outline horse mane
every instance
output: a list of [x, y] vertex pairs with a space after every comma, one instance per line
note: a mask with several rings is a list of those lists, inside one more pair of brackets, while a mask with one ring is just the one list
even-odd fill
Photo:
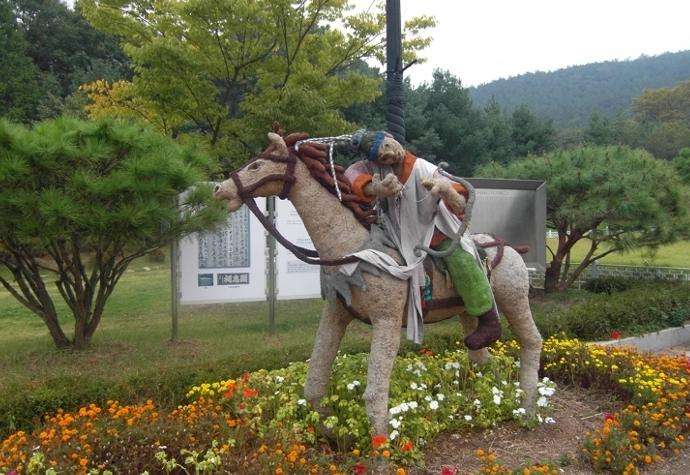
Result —
[[[290, 152], [295, 154], [305, 165], [314, 179], [333, 195], [337, 196], [333, 173], [328, 158], [328, 146], [322, 143], [308, 142], [299, 144], [298, 151], [294, 146], [296, 142], [308, 139], [308, 134], [301, 132], [287, 135], [283, 138]], [[377, 219], [376, 213], [370, 204], [353, 193], [351, 184], [345, 176], [345, 168], [334, 163], [335, 174], [341, 194], [341, 204], [351, 210], [360, 223], [368, 229]]]

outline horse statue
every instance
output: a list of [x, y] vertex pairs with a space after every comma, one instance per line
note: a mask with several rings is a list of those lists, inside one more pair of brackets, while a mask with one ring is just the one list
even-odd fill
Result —
[[[337, 271], [337, 264], [352, 262], [347, 256], [362, 249], [370, 239], [369, 225], [373, 220], [371, 212], [365, 209], [351, 192], [343, 173], [344, 169], [328, 160], [327, 146], [318, 142], [305, 143], [296, 150], [295, 144], [307, 138], [303, 133], [291, 134], [285, 137], [269, 132], [270, 146], [260, 154], [230, 174], [230, 178], [215, 186], [214, 198], [226, 201], [229, 212], [237, 211], [243, 204], [247, 205], [273, 234], [302, 260], [323, 265], [322, 270], [327, 275]], [[304, 396], [318, 412], [324, 413], [320, 402], [325, 395], [335, 357], [347, 326], [355, 318], [371, 324], [373, 328], [364, 398], [366, 409], [374, 434], [388, 435], [388, 402], [390, 377], [399, 346], [407, 301], [408, 283], [385, 273], [362, 272], [363, 285], [350, 287], [351, 297], [347, 303], [341, 298], [329, 299], [323, 310], [309, 363]], [[528, 412], [534, 413], [537, 394], [538, 373], [542, 340], [533, 320], [528, 300], [529, 280], [527, 268], [517, 251], [489, 235], [477, 234], [471, 236], [476, 246], [485, 248], [487, 260], [493, 263], [490, 273], [490, 282], [499, 310], [507, 319], [520, 344], [520, 386], [523, 391], [523, 405]], [[253, 198], [276, 196], [291, 201], [302, 220], [315, 248], [315, 252], [292, 245], [284, 239], [258, 209]], [[465, 332], [472, 333], [478, 322], [466, 315], [449, 278], [433, 266], [427, 266], [433, 282], [432, 299], [425, 312], [424, 323], [432, 323], [459, 316]], [[481, 364], [489, 359], [488, 349], [483, 349], [468, 352], [471, 361]], [[388, 253], [398, 260], [395, 250], [391, 249]]]

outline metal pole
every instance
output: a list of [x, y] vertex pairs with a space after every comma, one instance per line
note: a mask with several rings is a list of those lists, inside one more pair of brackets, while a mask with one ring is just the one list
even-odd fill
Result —
[[178, 314], [179, 300], [178, 277], [178, 239], [173, 239], [170, 248], [170, 259], [171, 281], [171, 308], [172, 318], [171, 341], [177, 341], [178, 337]]
[[[276, 285], [276, 242], [274, 237], [269, 234], [267, 244], [267, 296], [269, 309], [268, 312], [268, 328], [271, 335], [275, 334], [276, 327], [275, 323], [276, 317], [276, 303], [277, 298]], [[268, 197], [266, 201], [268, 214], [268, 217], [271, 223], [275, 223], [275, 197]]]
[[386, 0], [386, 54], [387, 76], [387, 107], [386, 118], [388, 130], [398, 142], [405, 143], [404, 102], [401, 27], [401, 17], [400, 0]]

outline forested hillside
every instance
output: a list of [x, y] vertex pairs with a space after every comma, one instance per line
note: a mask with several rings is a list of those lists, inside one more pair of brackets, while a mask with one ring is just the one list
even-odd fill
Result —
[[487, 84], [469, 89], [472, 99], [480, 106], [488, 104], [493, 96], [503, 109], [510, 111], [523, 104], [528, 105], [531, 110], [541, 116], [553, 119], [555, 125], [561, 128], [585, 126], [593, 112], [597, 111], [605, 116], [612, 117], [622, 111], [628, 110], [632, 99], [638, 96], [645, 90], [672, 86], [682, 81], [690, 79], [690, 50], [676, 53], [666, 53], [658, 56], [648, 57], [644, 56], [631, 61], [610, 61], [571, 67], [551, 72], [529, 73], [506, 79], [500, 79]]

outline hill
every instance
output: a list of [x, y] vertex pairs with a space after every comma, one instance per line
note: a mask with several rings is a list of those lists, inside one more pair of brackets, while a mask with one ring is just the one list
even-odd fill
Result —
[[657, 56], [642, 56], [634, 60], [610, 61], [570, 67], [550, 72], [535, 72], [498, 80], [470, 89], [470, 95], [477, 105], [482, 106], [489, 102], [493, 95], [502, 108], [510, 111], [525, 103], [536, 114], [553, 119], [555, 125], [560, 128], [585, 126], [591, 114], [595, 111], [607, 116], [613, 116], [628, 109], [633, 98], [641, 94], [644, 90], [671, 86], [690, 78], [690, 50], [673, 53], [667, 53]]

